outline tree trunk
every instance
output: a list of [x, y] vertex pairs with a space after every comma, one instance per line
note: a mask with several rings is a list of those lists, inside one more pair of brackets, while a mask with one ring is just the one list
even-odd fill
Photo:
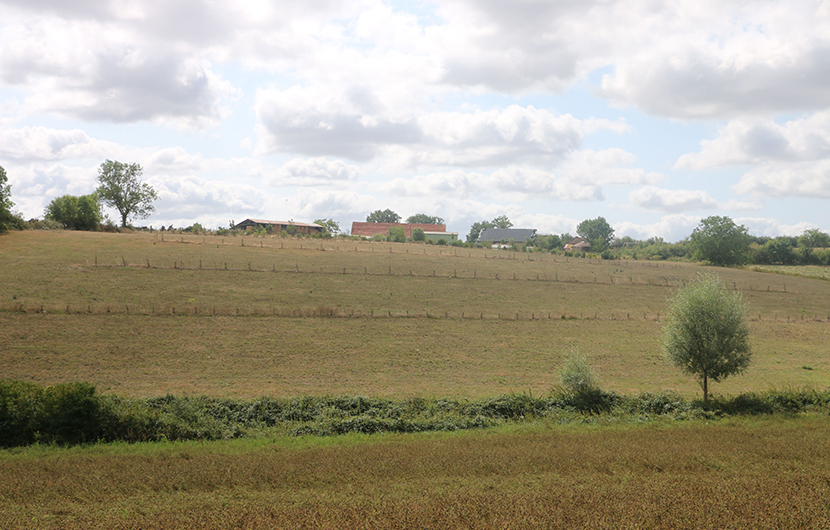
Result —
[[704, 373], [703, 380], [703, 399], [704, 403], [708, 403], [708, 375]]

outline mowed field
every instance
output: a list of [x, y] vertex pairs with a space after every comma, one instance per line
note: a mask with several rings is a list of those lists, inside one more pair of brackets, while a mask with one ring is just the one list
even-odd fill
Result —
[[556, 369], [572, 344], [588, 355], [602, 387], [628, 394], [672, 389], [691, 399], [699, 394], [698, 385], [662, 360], [658, 339], [667, 299], [678, 286], [701, 273], [717, 273], [728, 287], [740, 290], [749, 305], [754, 361], [747, 373], [712, 386], [716, 394], [807, 386], [826, 387], [830, 374], [826, 345], [830, 336], [830, 282], [743, 270], [706, 268], [690, 264], [592, 260], [549, 255], [422, 245], [300, 239], [36, 231], [14, 233], [0, 238], [0, 372], [6, 378], [49, 384], [64, 381], [88, 381], [101, 391], [139, 398], [166, 394], [238, 397], [359, 394], [388, 397], [484, 397], [513, 392], [545, 393], [556, 383]]
[[[104, 393], [141, 397], [172, 394], [236, 397], [360, 394], [373, 396], [478, 398], [513, 392], [546, 393], [556, 382], [556, 372], [566, 350], [574, 344], [588, 354], [602, 387], [628, 394], [672, 389], [689, 398], [699, 397], [699, 387], [661, 359], [658, 336], [667, 298], [676, 288], [703, 271], [715, 273], [749, 302], [754, 360], [747, 373], [712, 386], [715, 393], [730, 394], [774, 388], [828, 387], [829, 281], [692, 265], [590, 260], [544, 255], [405, 244], [249, 238], [59, 232], [22, 232], [0, 237], [0, 377], [44, 384], [87, 380]], [[486, 430], [448, 433], [282, 437], [203, 442], [91, 445], [71, 448], [38, 446], [0, 451], [0, 525], [4, 528], [339, 528], [796, 528], [830, 528], [830, 419], [824, 413], [669, 423], [658, 419], [586, 417], [584, 424], [533, 419]]]

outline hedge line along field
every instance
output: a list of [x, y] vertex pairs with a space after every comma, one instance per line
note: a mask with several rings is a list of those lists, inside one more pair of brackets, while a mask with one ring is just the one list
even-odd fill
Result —
[[660, 316], [673, 289], [702, 271], [717, 272], [726, 284], [741, 289], [749, 305], [755, 361], [746, 374], [714, 386], [714, 392], [733, 393], [777, 387], [825, 386], [828, 380], [827, 342], [830, 282], [731, 269], [708, 269], [688, 264], [605, 261], [491, 250], [333, 240], [167, 235], [145, 233], [117, 234], [60, 232], [16, 232], [0, 238], [3, 265], [0, 269], [0, 372], [7, 378], [49, 384], [64, 381], [88, 381], [103, 391], [144, 398], [165, 393], [233, 397], [357, 394], [388, 396], [486, 397], [507, 392], [546, 392], [555, 382], [555, 370], [567, 345], [575, 343], [589, 356], [603, 387], [623, 393], [671, 389], [689, 398], [697, 396], [698, 385], [662, 361], [657, 340]]
[[0, 453], [0, 516], [5, 528], [162, 528], [444, 528], [766, 528], [817, 529], [830, 527], [830, 443], [830, 417], [805, 414], [799, 417], [734, 419], [711, 423], [692, 422], [669, 425], [584, 427], [539, 423], [481, 431], [383, 436], [349, 435], [332, 438], [287, 438], [227, 442], [93, 446], [70, 449], [35, 447]]

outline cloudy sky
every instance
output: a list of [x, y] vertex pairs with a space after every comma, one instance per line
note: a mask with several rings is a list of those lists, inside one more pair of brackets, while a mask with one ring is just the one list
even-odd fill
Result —
[[52, 198], [93, 192], [99, 165], [107, 159], [143, 165], [144, 179], [158, 191], [157, 212], [136, 224], [217, 227], [249, 217], [306, 222], [333, 217], [345, 230], [374, 210], [390, 208], [405, 217], [419, 212], [444, 217], [450, 230], [465, 235], [473, 222], [507, 214], [516, 227], [536, 228], [542, 233], [574, 232], [579, 221], [604, 216], [621, 237], [683, 239], [705, 216], [728, 215], [757, 235], [796, 235], [808, 228], [830, 228], [830, 1], [620, 0], [275, 1], [141, 0], [0, 0], [0, 165], [6, 168], [16, 207], [26, 218], [39, 217]]

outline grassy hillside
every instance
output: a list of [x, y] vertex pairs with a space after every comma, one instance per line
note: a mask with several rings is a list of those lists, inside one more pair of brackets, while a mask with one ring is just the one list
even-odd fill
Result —
[[786, 386], [826, 385], [830, 371], [825, 345], [830, 337], [830, 281], [730, 269], [706, 269], [688, 264], [590, 260], [538, 254], [406, 244], [270, 238], [64, 232], [19, 232], [0, 238], [0, 345], [0, 374], [43, 384], [72, 380], [92, 381], [101, 391], [141, 397], [170, 393], [236, 397], [347, 394], [479, 397], [509, 392], [546, 392], [555, 381], [554, 373], [565, 348], [575, 342], [591, 358], [603, 387], [627, 393], [673, 389], [689, 397], [698, 394], [696, 385], [662, 361], [656, 338], [671, 290], [703, 271], [716, 272], [729, 287], [741, 290], [749, 304], [755, 361], [748, 373], [713, 387], [717, 394]]

